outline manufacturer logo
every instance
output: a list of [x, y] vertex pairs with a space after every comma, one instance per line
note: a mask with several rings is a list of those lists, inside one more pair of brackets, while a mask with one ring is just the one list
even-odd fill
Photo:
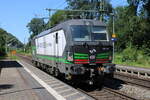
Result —
[[93, 49], [88, 51], [92, 54], [96, 52], [96, 49]]
[[95, 55], [91, 55], [90, 58], [91, 59], [95, 59]]

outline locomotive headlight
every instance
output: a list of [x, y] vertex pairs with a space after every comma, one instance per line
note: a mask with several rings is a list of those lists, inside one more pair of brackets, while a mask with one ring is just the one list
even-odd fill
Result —
[[67, 60], [69, 61], [73, 61], [73, 53], [71, 52], [67, 52]]

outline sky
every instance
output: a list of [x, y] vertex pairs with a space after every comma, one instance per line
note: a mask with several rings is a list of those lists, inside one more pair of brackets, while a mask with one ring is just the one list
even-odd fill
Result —
[[[28, 39], [28, 38], [30, 35], [30, 34], [27, 27], [26, 27], [29, 22], [30, 22], [32, 18], [37, 17], [48, 17], [48, 13], [45, 9], [47, 8], [60, 9], [66, 8], [64, 7], [68, 4], [64, 1], [66, 0], [0, 0], [0, 28], [2, 28], [6, 30], [8, 32], [12, 34], [18, 38], [22, 43], [27, 43]], [[123, 6], [127, 4], [126, 0], [111, 0], [113, 7], [119, 6]]]

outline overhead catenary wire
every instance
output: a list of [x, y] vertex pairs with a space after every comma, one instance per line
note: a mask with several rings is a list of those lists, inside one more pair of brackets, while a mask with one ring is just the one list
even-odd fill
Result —
[[81, 10], [75, 9], [77, 10], [67, 9], [54, 9], [46, 8], [47, 11], [68, 11], [73, 12], [71, 11], [78, 12], [100, 12], [96, 10]]
[[[86, 12], [87, 14], [87, 12], [92, 14], [92, 13], [96, 15], [98, 13], [100, 13], [100, 17], [97, 18], [100, 19], [102, 22], [103, 20], [103, 15], [104, 17], [107, 12], [108, 14], [108, 10], [105, 4], [106, 0], [98, 0], [94, 1], [94, 0], [90, 2], [92, 3], [93, 1], [94, 5], [94, 9], [87, 10], [73, 9], [57, 9], [59, 8], [65, 4], [66, 3], [68, 3], [66, 1], [62, 2], [59, 6], [58, 5], [56, 9], [52, 9], [46, 8], [47, 11], [49, 11], [49, 15], [51, 15], [52, 10], [53, 12], [57, 11], [61, 11], [74, 12]], [[96, 2], [99, 3], [99, 7], [97, 10], [96, 7]], [[119, 5], [121, 2], [118, 3], [117, 1], [117, 5]], [[78, 2], [77, 0], [76, 2]]]
[[56, 9], [60, 8], [62, 6], [66, 3], [68, 2], [65, 1], [63, 2], [57, 6], [56, 5]]

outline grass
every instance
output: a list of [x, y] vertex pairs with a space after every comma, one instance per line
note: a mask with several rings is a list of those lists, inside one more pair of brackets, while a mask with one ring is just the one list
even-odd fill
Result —
[[124, 56], [120, 53], [115, 53], [115, 58], [114, 62], [115, 64], [119, 64], [129, 66], [139, 67], [146, 68], [150, 68], [150, 57], [139, 54], [137, 56], [137, 60], [135, 61], [129, 61], [131, 60], [126, 61], [122, 61], [123, 57]]
[[19, 56], [18, 58], [15, 54], [13, 56], [10, 52], [8, 55], [8, 57], [9, 59], [14, 60], [19, 60]]
[[20, 59], [16, 56], [14, 55], [9, 57], [11, 58], [10, 59], [14, 60], [18, 60]]
[[0, 60], [9, 59], [14, 60], [18, 60], [19, 58], [15, 55], [13, 55], [9, 53], [5, 56], [0, 56]]
[[0, 56], [0, 60], [2, 60], [6, 58], [8, 56]]

